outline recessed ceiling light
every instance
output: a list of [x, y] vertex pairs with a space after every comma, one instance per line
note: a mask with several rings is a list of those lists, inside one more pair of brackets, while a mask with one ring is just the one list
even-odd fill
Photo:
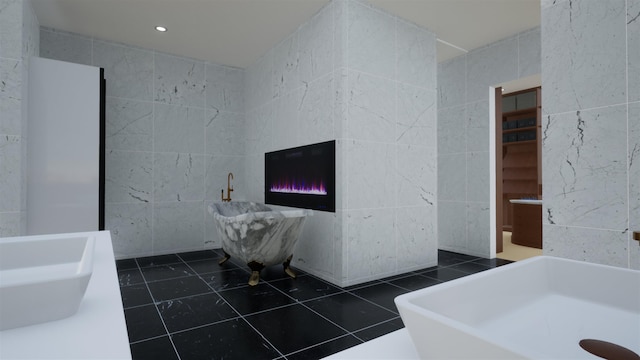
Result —
[[167, 28], [163, 26], [156, 26], [155, 29], [160, 32], [166, 32], [167, 30]]

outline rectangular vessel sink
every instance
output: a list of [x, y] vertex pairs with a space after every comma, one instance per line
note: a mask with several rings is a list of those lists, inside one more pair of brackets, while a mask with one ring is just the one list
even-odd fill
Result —
[[395, 300], [404, 323], [421, 358], [476, 358], [499, 359], [581, 358], [590, 359], [598, 358], [579, 346], [580, 339], [594, 339], [609, 342], [640, 354], [640, 271], [545, 256], [539, 256], [399, 296]]
[[83, 297], [91, 276], [93, 265], [94, 237], [69, 234], [47, 235], [0, 238], [0, 331], [64, 318], [75, 314]]

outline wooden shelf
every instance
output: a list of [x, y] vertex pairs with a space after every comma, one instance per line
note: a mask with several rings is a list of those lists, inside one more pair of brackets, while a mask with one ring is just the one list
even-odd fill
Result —
[[508, 142], [501, 144], [504, 146], [522, 145], [531, 144], [537, 144], [537, 140], [525, 140], [527, 141], [522, 141]]
[[521, 109], [502, 113], [503, 118], [506, 117], [510, 117], [517, 116], [533, 112], [534, 113], [536, 112], [537, 108], [538, 107], [531, 107], [529, 108]]
[[502, 130], [503, 134], [508, 133], [513, 133], [522, 131], [537, 130], [537, 128], [540, 126], [531, 126], [527, 127], [518, 128], [510, 129], [504, 129]]

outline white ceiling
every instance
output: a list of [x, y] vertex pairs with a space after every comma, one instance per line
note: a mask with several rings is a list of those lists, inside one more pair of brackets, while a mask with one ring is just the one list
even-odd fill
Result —
[[[48, 27], [103, 39], [231, 66], [245, 68], [325, 6], [330, 0], [31, 0], [41, 26]], [[438, 39], [438, 60], [442, 61], [539, 25], [540, 19], [540, 0], [367, 0], [374, 5], [435, 32]], [[168, 33], [159, 33], [153, 29], [157, 24], [168, 27]]]

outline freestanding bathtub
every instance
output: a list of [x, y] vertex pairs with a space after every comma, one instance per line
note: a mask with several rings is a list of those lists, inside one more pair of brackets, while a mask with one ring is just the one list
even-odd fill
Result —
[[312, 210], [301, 209], [276, 211], [261, 203], [236, 201], [237, 202], [216, 202], [209, 206], [209, 212], [213, 215], [216, 229], [220, 237], [225, 256], [220, 262], [221, 265], [231, 257], [238, 258], [249, 266], [252, 271], [249, 281], [249, 285], [256, 285], [259, 281], [260, 271], [266, 266], [282, 263], [285, 271], [290, 277], [295, 277], [295, 273], [289, 267], [295, 245], [300, 235], [306, 217], [312, 215]]

